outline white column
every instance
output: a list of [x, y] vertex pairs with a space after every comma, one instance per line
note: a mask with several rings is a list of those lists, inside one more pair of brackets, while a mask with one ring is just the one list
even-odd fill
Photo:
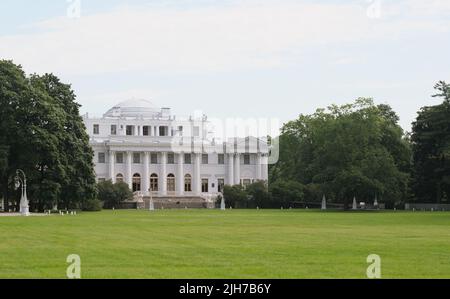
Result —
[[166, 196], [167, 194], [167, 171], [166, 167], [167, 161], [167, 154], [166, 152], [162, 152], [161, 154], [160, 177], [161, 186], [160, 191], [160, 195], [162, 196]]
[[231, 186], [234, 185], [234, 154], [228, 154], [228, 179], [227, 184]]
[[268, 154], [264, 154], [262, 157], [262, 180], [268, 181]]
[[195, 195], [200, 195], [201, 193], [201, 172], [200, 168], [201, 154], [197, 153], [195, 153], [193, 154], [194, 158], [194, 176], [193, 180], [194, 186], [193, 191]]
[[149, 152], [145, 152], [144, 155], [144, 165], [143, 182], [141, 182], [143, 187], [142, 191], [143, 191], [145, 195], [148, 195], [149, 190], [150, 186], [150, 181], [149, 183], [150, 175], [150, 171], [149, 167], [150, 161], [150, 154]]
[[177, 170], [177, 174], [176, 179], [177, 183], [176, 187], [177, 195], [180, 196], [184, 195], [184, 153], [180, 152], [182, 153], [178, 153]]
[[115, 151], [110, 150], [109, 153], [109, 178], [111, 179], [112, 183], [115, 183]]
[[130, 189], [132, 189], [132, 153], [131, 151], [127, 151], [126, 154], [126, 181], [129, 186]]
[[240, 153], [236, 153], [235, 156], [235, 160], [234, 175], [235, 185], [239, 185], [240, 183]]
[[262, 180], [262, 162], [261, 153], [257, 153], [256, 166], [256, 179], [258, 180]]

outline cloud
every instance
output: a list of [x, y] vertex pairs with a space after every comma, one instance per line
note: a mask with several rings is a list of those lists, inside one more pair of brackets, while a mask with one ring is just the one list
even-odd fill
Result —
[[[359, 41], [375, 41], [398, 36], [414, 28], [415, 32], [448, 30], [449, 21], [412, 20], [402, 16], [404, 9], [417, 14], [425, 1], [413, 0], [414, 6], [383, 5], [382, 9], [395, 18], [374, 20], [367, 16], [368, 3], [364, 1], [359, 4], [315, 4], [304, 2], [279, 1], [262, 4], [241, 1], [225, 6], [200, 6], [175, 9], [170, 6], [130, 6], [103, 13], [72, 19], [64, 17], [52, 19], [33, 25], [40, 30], [32, 34], [0, 36], [0, 56], [22, 64], [28, 71], [73, 74], [96, 74], [126, 71], [171, 72], [212, 72], [248, 69], [262, 69], [283, 67], [296, 62], [303, 50], [319, 45], [331, 45]], [[434, 7], [447, 8], [447, 1], [434, 0]], [[436, 10], [429, 8], [428, 14]]]

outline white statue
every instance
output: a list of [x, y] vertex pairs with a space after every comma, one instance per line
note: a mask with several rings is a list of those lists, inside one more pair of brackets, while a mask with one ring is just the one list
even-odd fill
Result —
[[225, 201], [223, 196], [221, 196], [220, 210], [225, 210], [226, 208]]
[[323, 196], [321, 208], [321, 210], [326, 210], [327, 208], [326, 203], [326, 199], [324, 194]]
[[150, 199], [149, 205], [149, 209], [150, 211], [154, 211], [155, 210], [154, 206], [154, 202], [152, 196]]

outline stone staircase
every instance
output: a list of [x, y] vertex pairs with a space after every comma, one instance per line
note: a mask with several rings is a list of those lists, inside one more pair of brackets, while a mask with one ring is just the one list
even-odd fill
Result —
[[[210, 209], [216, 207], [214, 202], [201, 197], [191, 196], [184, 196], [180, 197], [174, 196], [168, 196], [166, 197], [153, 197], [153, 201], [155, 209], [186, 209], [184, 208], [193, 209]], [[149, 209], [150, 205], [150, 196], [144, 196], [141, 201], [137, 203], [139, 208], [145, 209]]]

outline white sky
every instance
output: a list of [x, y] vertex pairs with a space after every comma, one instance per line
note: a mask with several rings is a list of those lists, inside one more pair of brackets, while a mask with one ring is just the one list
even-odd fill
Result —
[[[400, 115], [402, 126], [408, 131], [419, 107], [436, 103], [438, 99], [431, 99], [434, 84], [439, 80], [450, 80], [450, 1], [446, 0], [343, 0], [299, 1], [289, 0], [246, 1], [178, 0], [135, 1], [73, 0], [42, 0], [35, 4], [25, 0], [2, 0], [0, 7], [0, 58], [13, 60], [24, 67], [27, 72], [52, 72], [73, 85], [84, 112], [99, 115], [118, 102], [133, 97], [151, 99], [156, 105], [172, 107], [177, 114], [187, 115], [201, 109], [211, 117], [278, 118], [283, 122], [296, 118], [301, 113], [308, 113], [332, 103], [347, 103], [361, 96], [374, 97], [377, 103], [389, 103]], [[78, 17], [78, 2], [81, 9]]]

